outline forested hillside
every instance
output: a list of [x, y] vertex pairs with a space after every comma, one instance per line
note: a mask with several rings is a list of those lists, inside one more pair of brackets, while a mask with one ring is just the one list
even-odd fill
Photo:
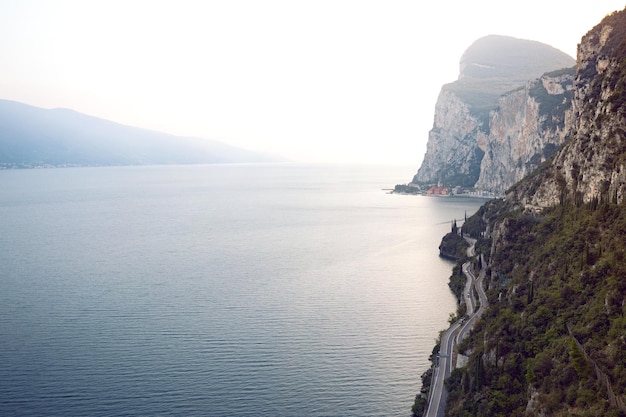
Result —
[[[456, 370], [450, 380], [449, 416], [505, 416], [546, 415], [615, 416], [622, 415], [618, 403], [612, 406], [609, 399], [608, 386], [618, 397], [626, 394], [626, 325], [624, 297], [626, 290], [625, 240], [626, 232], [626, 202], [595, 201], [579, 206], [568, 203], [548, 209], [540, 215], [529, 215], [518, 209], [509, 211], [501, 201], [495, 201], [482, 209], [480, 215], [488, 223], [498, 222], [501, 233], [497, 235], [497, 249], [490, 260], [491, 267], [487, 269], [490, 308], [468, 340], [460, 346], [460, 352], [471, 356], [466, 368]], [[607, 379], [598, 378], [595, 366]], [[488, 239], [481, 241], [489, 246], [494, 242]]]
[[478, 239], [478, 249], [486, 258], [486, 288], [490, 307], [470, 335], [459, 347], [459, 352], [469, 357], [466, 365], [454, 371], [447, 383], [449, 394], [447, 416], [626, 416], [626, 184], [623, 179], [626, 168], [626, 70], [626, 10], [609, 16], [585, 36], [580, 44], [574, 96], [575, 120], [572, 135], [558, 152], [529, 177], [510, 189], [505, 198], [489, 202], [464, 224], [464, 232]]

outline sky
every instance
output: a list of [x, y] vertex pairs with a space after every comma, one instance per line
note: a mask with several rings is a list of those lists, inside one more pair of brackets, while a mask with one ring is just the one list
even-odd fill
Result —
[[596, 0], [575, 5], [571, 0], [530, 0], [511, 2], [485, 0], [411, 1], [326, 0], [176, 1], [142, 0], [0, 0], [0, 98], [46, 108], [66, 108], [129, 125], [180, 135], [216, 140], [247, 149], [280, 156], [296, 162], [406, 164], [420, 166], [433, 120], [435, 104], [442, 85], [457, 80], [459, 57], [474, 41], [491, 33], [544, 42], [574, 57], [579, 39], [608, 13], [625, 8], [624, 1]]

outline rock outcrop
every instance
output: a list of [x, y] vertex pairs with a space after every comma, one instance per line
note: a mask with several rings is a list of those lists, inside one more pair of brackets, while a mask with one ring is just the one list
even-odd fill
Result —
[[[459, 80], [443, 86], [436, 105], [433, 128], [430, 132], [425, 156], [418, 172], [413, 179], [413, 183], [443, 183], [449, 186], [458, 185], [472, 187], [478, 182], [487, 190], [501, 192], [531, 170], [562, 142], [566, 130], [564, 113], [571, 100], [571, 77], [567, 71], [546, 75], [538, 80], [527, 82], [549, 71], [573, 67], [574, 60], [562, 52], [542, 43], [500, 36], [489, 35], [474, 42], [461, 58]], [[547, 129], [555, 130], [544, 147], [538, 137]], [[501, 137], [492, 135], [492, 122], [496, 131], [505, 135]], [[538, 117], [534, 127], [530, 125], [533, 115]], [[561, 113], [554, 111], [552, 105], [557, 106]], [[510, 146], [503, 146], [505, 141], [511, 141]], [[515, 143], [527, 140], [531, 143]]]
[[499, 101], [498, 109], [491, 113], [489, 124], [489, 132], [484, 147], [484, 156], [481, 162], [479, 178], [475, 184], [476, 188], [498, 194], [502, 194], [511, 186], [529, 174], [548, 158], [565, 140], [572, 127], [572, 100], [575, 68], [545, 74], [538, 79], [531, 80], [522, 88], [502, 96]]
[[478, 144], [486, 139], [486, 134], [481, 130], [482, 124], [478, 118], [471, 114], [470, 106], [464, 102], [454, 93], [450, 91], [442, 91], [436, 104], [434, 123], [429, 135], [426, 154], [421, 167], [413, 180], [414, 183], [433, 183], [442, 182], [448, 184], [467, 186], [473, 186], [479, 176], [481, 162], [484, 152]]
[[544, 207], [555, 205], [567, 199], [576, 203], [588, 202], [595, 199], [622, 201], [626, 195], [626, 60], [626, 13], [616, 13], [606, 18], [583, 38], [579, 45], [573, 104], [573, 124], [571, 138], [558, 152], [550, 165], [537, 172], [527, 181], [511, 190], [510, 196], [529, 206]]
[[[490, 200], [463, 224], [463, 231], [476, 239], [482, 267], [479, 276], [489, 301], [489, 308], [459, 349], [468, 359], [448, 381], [449, 392], [446, 416], [504, 415], [545, 416], [583, 415], [626, 416], [626, 266], [624, 262], [626, 226], [626, 36], [626, 13], [625, 9], [610, 15], [584, 36], [579, 46], [570, 110], [566, 120], [536, 117], [534, 104], [527, 102], [532, 94], [512, 93], [502, 99], [530, 114], [529, 129], [535, 129], [539, 119], [562, 127], [547, 132], [565, 132], [565, 142], [546, 162], [507, 191], [505, 198]], [[559, 83], [544, 79], [543, 84], [550, 96], [564, 95], [570, 82]], [[497, 130], [492, 119], [492, 135]], [[533, 90], [532, 83], [525, 89]]]

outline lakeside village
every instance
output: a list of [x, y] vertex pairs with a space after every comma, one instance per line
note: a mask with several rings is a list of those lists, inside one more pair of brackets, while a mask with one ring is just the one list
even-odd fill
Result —
[[396, 185], [392, 192], [398, 194], [406, 194], [421, 195], [445, 197], [452, 196], [460, 196], [492, 199], [501, 197], [501, 195], [493, 192], [460, 186], [448, 187], [440, 183], [436, 184], [420, 184], [412, 182], [408, 184], [400, 184]]

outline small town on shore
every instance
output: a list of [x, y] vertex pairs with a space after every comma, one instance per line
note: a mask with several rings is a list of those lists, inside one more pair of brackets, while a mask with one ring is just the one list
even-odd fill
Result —
[[435, 184], [421, 184], [412, 182], [407, 184], [397, 184], [393, 190], [393, 193], [400, 194], [408, 194], [432, 196], [440, 196], [444, 197], [451, 196], [461, 196], [494, 199], [502, 196], [490, 191], [460, 186], [447, 186], [441, 183]]

